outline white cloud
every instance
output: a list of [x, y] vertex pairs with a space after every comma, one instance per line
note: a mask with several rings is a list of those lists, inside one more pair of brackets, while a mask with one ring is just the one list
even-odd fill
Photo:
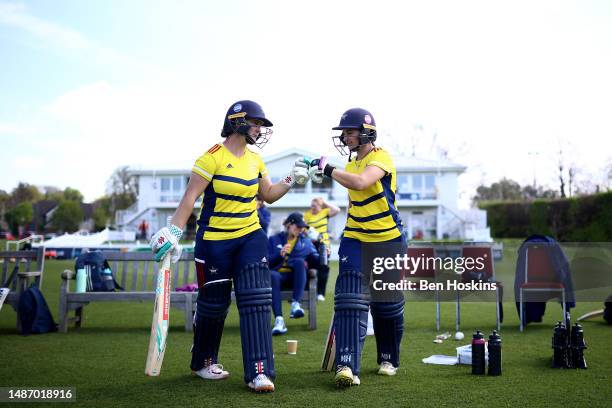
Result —
[[76, 31], [51, 22], [40, 19], [30, 14], [25, 5], [21, 3], [0, 3], [0, 23], [23, 29], [46, 41], [51, 42], [66, 48], [77, 49], [85, 49], [93, 46], [86, 38]]
[[37, 128], [33, 126], [17, 123], [0, 123], [0, 135], [15, 136], [22, 136], [31, 134], [37, 131]]
[[110, 47], [99, 44], [81, 33], [69, 27], [37, 17], [22, 3], [12, 2], [0, 2], [0, 24], [20, 29], [32, 35], [42, 44], [76, 53], [82, 58], [120, 67], [125, 70], [129, 68], [139, 72], [160, 76], [165, 75], [163, 71], [158, 67], [146, 63]]

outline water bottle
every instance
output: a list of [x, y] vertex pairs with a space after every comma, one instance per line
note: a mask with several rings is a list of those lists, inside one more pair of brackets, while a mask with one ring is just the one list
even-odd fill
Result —
[[553, 355], [552, 368], [570, 368], [570, 362], [568, 358], [568, 350], [569, 352], [567, 330], [563, 323], [559, 321], [554, 328], [554, 332], [552, 340]]
[[115, 286], [112, 274], [112, 272], [109, 268], [105, 268], [102, 272], [101, 277], [102, 283], [106, 290], [111, 291], [115, 289]]
[[484, 336], [478, 329], [473, 335], [471, 346], [472, 346], [472, 374], [479, 375], [485, 375], [485, 341]]
[[492, 376], [496, 376], [501, 375], [502, 367], [502, 361], [501, 338], [495, 329], [489, 337], [488, 348], [488, 375]]
[[86, 292], [87, 273], [85, 269], [83, 268], [77, 270], [76, 279], [76, 291], [77, 293], [81, 293]]
[[586, 369], [587, 367], [586, 361], [584, 357], [584, 351], [587, 347], [584, 338], [584, 332], [582, 327], [579, 323], [575, 323], [571, 330], [571, 344], [572, 364], [573, 368]]
[[320, 265], [324, 266], [328, 264], [327, 247], [327, 246], [324, 241], [320, 241], [319, 248], [319, 261]]

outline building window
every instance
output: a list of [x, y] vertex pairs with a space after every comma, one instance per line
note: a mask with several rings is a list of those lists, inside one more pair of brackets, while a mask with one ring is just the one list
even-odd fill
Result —
[[161, 185], [160, 202], [179, 202], [186, 187], [185, 182], [186, 179], [182, 176], [177, 176], [173, 177], [160, 177]]
[[318, 184], [313, 182], [312, 185], [312, 192], [315, 193], [328, 193], [332, 191], [333, 186], [333, 182], [331, 178], [327, 177], [325, 177], [322, 183]]
[[412, 176], [412, 186], [413, 190], [421, 190], [423, 185], [423, 175], [421, 174], [417, 174]]
[[398, 194], [400, 199], [415, 200], [436, 199], [436, 176], [433, 174], [422, 174], [403, 175], [399, 175], [397, 184]]

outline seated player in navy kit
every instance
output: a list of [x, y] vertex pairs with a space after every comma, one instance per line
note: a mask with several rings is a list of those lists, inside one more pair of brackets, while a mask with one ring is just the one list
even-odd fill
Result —
[[291, 305], [290, 318], [300, 318], [304, 316], [304, 311], [301, 307], [300, 300], [304, 292], [307, 278], [307, 267], [318, 267], [318, 253], [312, 242], [304, 233], [307, 226], [300, 213], [295, 212], [290, 214], [283, 223], [285, 230], [269, 238], [268, 250], [269, 254], [269, 263], [271, 271], [273, 310], [275, 317], [275, 323], [271, 334], [285, 334], [287, 330], [282, 313], [281, 286], [290, 286], [293, 291]]
[[229, 374], [218, 361], [219, 348], [225, 320], [230, 304], [233, 283], [240, 319], [244, 376], [244, 380], [250, 388], [258, 392], [274, 392], [273, 380], [275, 376], [270, 323], [270, 308], [272, 301], [270, 277], [267, 260], [267, 238], [260, 225], [255, 198], [257, 194], [267, 202], [274, 202], [286, 194], [296, 181], [306, 182], [308, 176], [303, 164], [297, 160], [289, 175], [278, 183], [272, 184], [260, 155], [248, 150], [247, 145], [263, 146], [268, 140], [272, 124], [266, 117], [260, 105], [252, 101], [244, 100], [233, 104], [226, 114], [221, 135], [226, 140], [213, 146], [196, 160], [187, 188], [169, 227], [164, 227], [152, 237], [151, 246], [159, 261], [169, 252], [174, 263], [180, 258], [181, 248], [178, 243], [185, 225], [199, 196], [204, 194], [196, 233], [195, 260], [199, 290], [194, 321], [195, 325], [191, 364], [192, 371], [203, 379], [214, 380], [226, 378]]

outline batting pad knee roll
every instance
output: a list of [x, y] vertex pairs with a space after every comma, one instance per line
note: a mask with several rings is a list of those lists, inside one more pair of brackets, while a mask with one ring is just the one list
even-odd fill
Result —
[[231, 290], [232, 282], [229, 280], [211, 281], [201, 288], [197, 300], [196, 314], [194, 321], [194, 337], [192, 353], [191, 369], [196, 371], [207, 365], [217, 362], [219, 348], [224, 326], [224, 322], [228, 312], [231, 301]]
[[252, 263], [244, 266], [238, 273], [235, 280], [236, 303], [239, 311], [244, 371], [244, 379], [247, 383], [260, 374], [265, 374], [271, 378], [275, 377], [270, 320], [271, 316], [272, 293], [270, 276], [270, 272], [266, 263]]

